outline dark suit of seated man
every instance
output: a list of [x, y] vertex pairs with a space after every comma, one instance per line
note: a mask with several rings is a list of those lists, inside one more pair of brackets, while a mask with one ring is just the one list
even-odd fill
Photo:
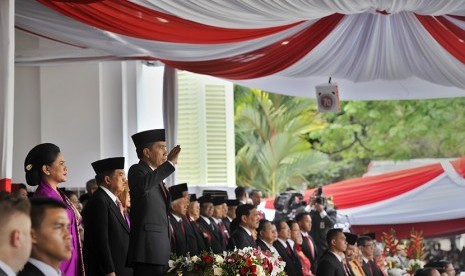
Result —
[[31, 217], [32, 227], [31, 231], [32, 243], [32, 247], [31, 256], [28, 262], [22, 271], [17, 274], [20, 276], [57, 276], [61, 275], [60, 268], [61, 261], [70, 259], [72, 254], [72, 244], [71, 242], [72, 236], [69, 231], [70, 223], [66, 210], [66, 204], [52, 198], [31, 198]]
[[343, 264], [343, 260], [344, 252], [347, 248], [347, 244], [346, 237], [341, 229], [330, 229], [327, 234], [327, 243], [329, 246], [328, 250], [324, 253], [318, 265], [317, 271], [316, 275], [335, 276], [345, 276], [346, 272]]
[[[257, 210], [254, 205], [248, 204], [244, 204], [237, 207], [236, 212], [236, 218], [238, 226], [236, 230], [232, 234], [229, 244], [229, 249], [233, 250], [234, 248], [241, 249], [248, 247], [256, 247], [255, 241], [251, 233], [256, 230], [259, 222]], [[231, 223], [235, 223], [234, 221]]]
[[[284, 269], [287, 275], [292, 276], [298, 276], [302, 275], [302, 267], [299, 259], [294, 250], [288, 241], [291, 237], [291, 232], [289, 227], [285, 220], [281, 221], [277, 221], [276, 226], [278, 234], [278, 240], [273, 243], [273, 247], [274, 246], [281, 257], [286, 264]], [[320, 275], [325, 275], [324, 273]]]

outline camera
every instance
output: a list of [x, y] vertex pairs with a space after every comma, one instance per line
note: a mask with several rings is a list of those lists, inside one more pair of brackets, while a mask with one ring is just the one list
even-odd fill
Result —
[[275, 214], [275, 220], [285, 220], [294, 219], [295, 215], [299, 212], [304, 210], [307, 203], [303, 199], [303, 194], [293, 191], [287, 191], [283, 192], [276, 197], [274, 202]]
[[323, 186], [321, 185], [319, 185], [317, 190], [315, 194], [312, 198], [315, 203], [320, 204], [325, 206], [326, 204], [326, 199], [323, 193]]

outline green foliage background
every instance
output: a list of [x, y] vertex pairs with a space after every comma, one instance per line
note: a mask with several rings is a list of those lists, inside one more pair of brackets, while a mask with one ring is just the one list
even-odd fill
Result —
[[235, 90], [236, 171], [237, 184], [258, 188], [268, 196], [273, 196], [288, 187], [298, 188], [302, 186], [313, 187], [318, 184], [327, 184], [342, 180], [362, 176], [371, 160], [398, 160], [418, 158], [436, 158], [459, 157], [465, 153], [465, 98], [397, 101], [359, 101], [341, 102], [341, 113], [317, 113], [314, 99], [293, 97], [274, 94], [256, 89], [251, 89], [236, 85]]

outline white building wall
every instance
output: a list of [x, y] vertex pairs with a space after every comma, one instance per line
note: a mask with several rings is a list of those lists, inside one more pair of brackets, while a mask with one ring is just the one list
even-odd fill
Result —
[[[23, 165], [26, 154], [35, 145], [45, 142], [55, 143], [61, 148], [68, 166], [68, 181], [60, 186], [71, 188], [84, 187], [87, 180], [95, 176], [90, 163], [103, 158], [118, 156], [126, 156], [126, 170], [134, 163], [138, 162], [131, 136], [136, 132], [156, 128], [163, 128], [162, 99], [163, 89], [163, 67], [149, 67], [138, 61], [127, 62], [94, 62], [32, 66], [16, 66], [15, 90], [14, 149], [12, 183], [25, 182]], [[196, 148], [195, 159], [199, 166], [195, 170], [198, 174], [193, 182], [187, 179], [190, 184], [230, 186], [235, 186], [234, 153], [234, 129], [232, 84], [224, 81], [204, 76], [196, 75], [197, 80], [192, 80], [196, 85], [189, 97], [189, 101], [199, 100], [188, 107], [196, 110], [189, 116], [199, 116], [197, 124], [188, 126], [198, 135], [191, 149]], [[207, 117], [208, 104], [204, 93], [209, 85], [220, 85], [224, 106], [219, 108], [229, 127], [221, 128], [221, 134], [228, 142], [220, 153], [228, 161], [229, 167], [209, 172], [207, 146]], [[47, 51], [68, 46], [41, 40], [17, 31], [17, 49], [25, 50], [38, 48]], [[208, 183], [210, 174], [219, 172], [223, 183]], [[179, 162], [188, 161], [188, 146], [181, 154]], [[190, 137], [178, 138], [186, 140]]]

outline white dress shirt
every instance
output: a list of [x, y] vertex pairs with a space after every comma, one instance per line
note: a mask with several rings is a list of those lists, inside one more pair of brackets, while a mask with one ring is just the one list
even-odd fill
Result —
[[4, 271], [5, 272], [7, 276], [16, 276], [16, 274], [10, 266], [9, 266], [5, 263], [0, 260], [0, 269]]
[[38, 268], [44, 275], [51, 276], [60, 276], [62, 275], [60, 271], [45, 263], [39, 260], [32, 258], [31, 259], [30, 257], [29, 262]]

